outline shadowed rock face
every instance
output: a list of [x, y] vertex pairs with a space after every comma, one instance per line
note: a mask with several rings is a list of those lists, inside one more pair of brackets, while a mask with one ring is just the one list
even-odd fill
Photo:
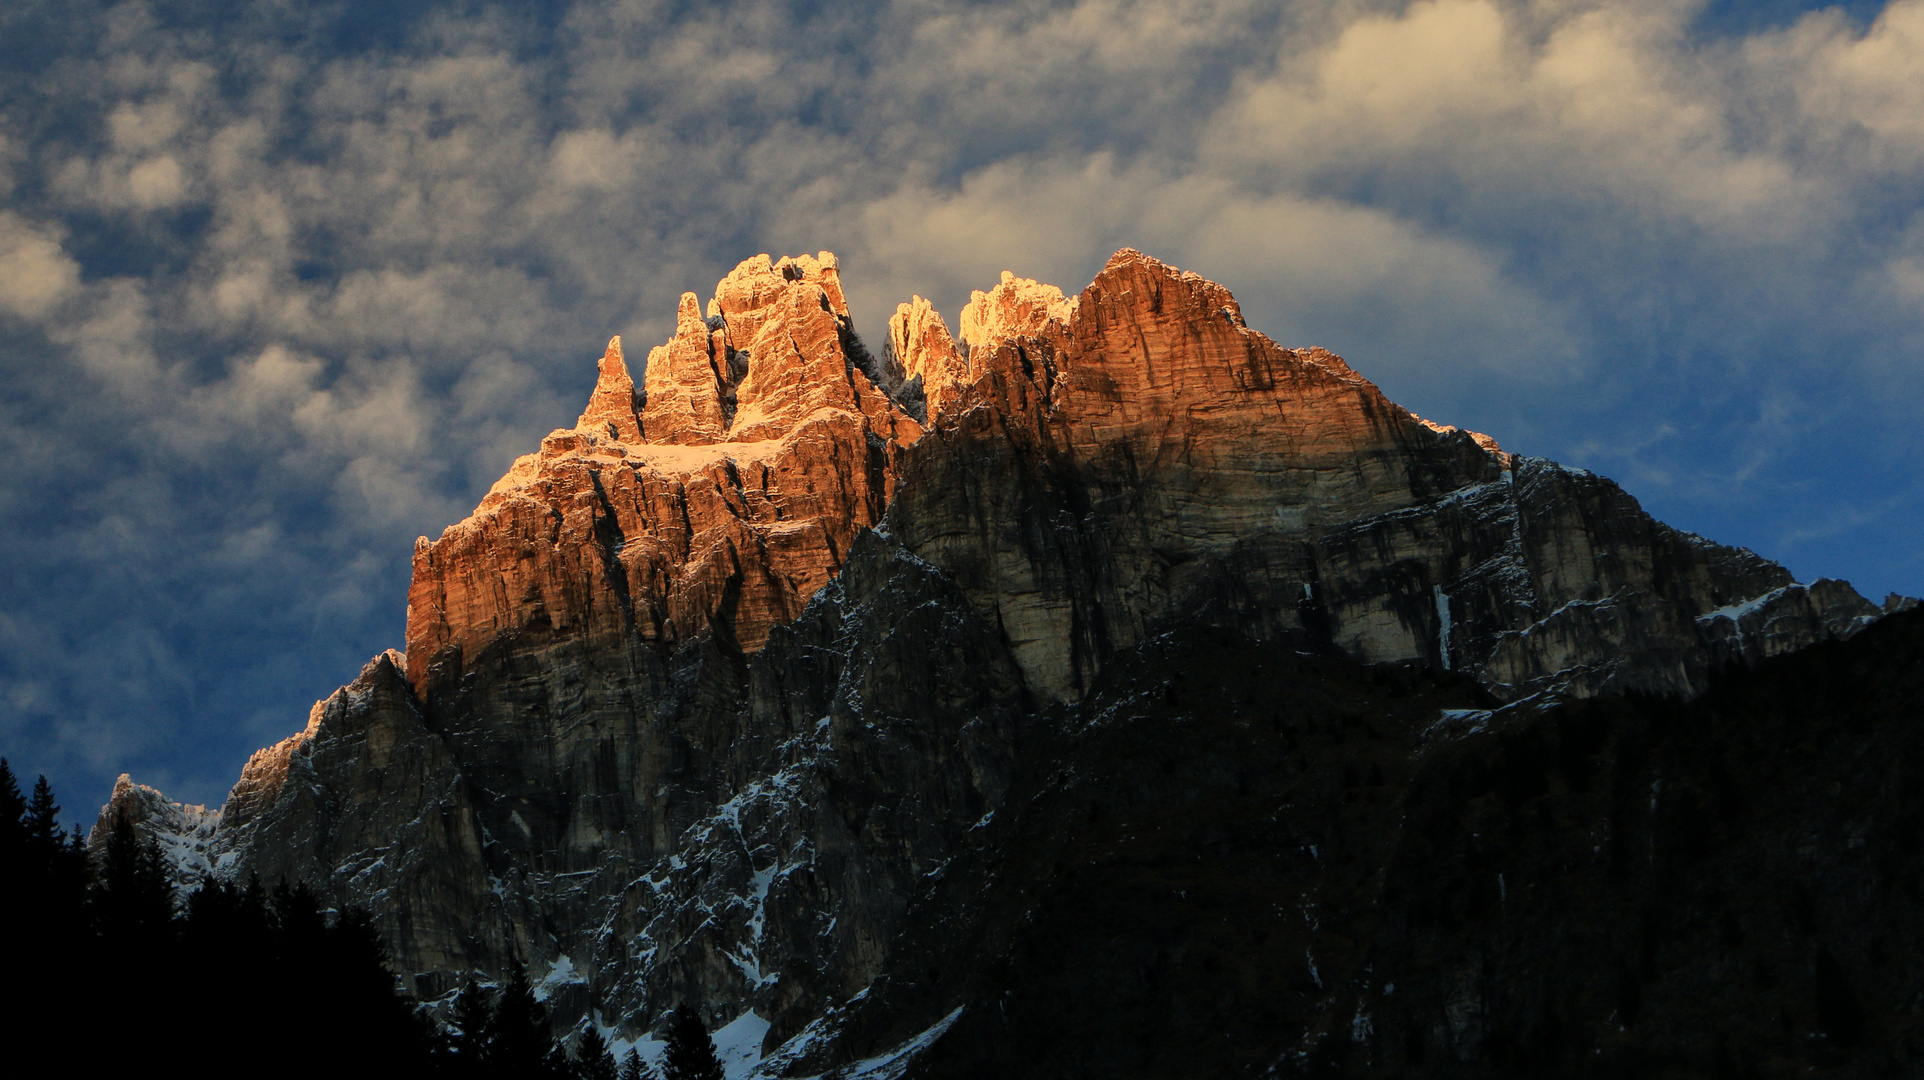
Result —
[[1787, 651], [1859, 628], [1877, 612], [1841, 582], [1798, 586], [1774, 563], [1664, 527], [1607, 479], [1502, 452], [1490, 438], [1414, 418], [1328, 351], [1284, 349], [1249, 328], [1227, 289], [1126, 249], [1078, 297], [1010, 274], [961, 312], [959, 343], [926, 300], [898, 308], [879, 359], [853, 333], [833, 256], [747, 260], [720, 283], [705, 310], [684, 294], [673, 340], [651, 351], [639, 394], [616, 340], [578, 426], [552, 433], [493, 487], [470, 518], [416, 544], [404, 656], [388, 653], [317, 709], [305, 732], [254, 756], [206, 845], [221, 873], [305, 878], [333, 902], [368, 904], [420, 993], [444, 993], [466, 972], [528, 962], [564, 1020], [590, 1009], [634, 1032], [680, 1001], [700, 1001], [718, 1023], [752, 1009], [771, 1022], [771, 1049], [872, 983], [909, 908], [1003, 802], [1014, 770], [1112, 662], [1173, 629], [1209, 626], [1233, 639], [1441, 669], [1496, 700], [1631, 687], [1694, 695], [1718, 665]]
[[[1618, 686], [1694, 695], [1714, 666], [1737, 655], [1756, 658], [1851, 630], [1876, 610], [1839, 582], [1804, 588], [1769, 561], [1663, 527], [1613, 484], [1587, 473], [1504, 453], [1486, 436], [1427, 423], [1396, 406], [1339, 358], [1320, 349], [1285, 350], [1248, 328], [1227, 289], [1132, 251], [1119, 252], [1075, 301], [1036, 283], [1008, 277], [963, 313], [970, 383], [928, 414], [936, 435], [907, 457], [887, 527], [910, 549], [954, 578], [983, 615], [1004, 629], [1032, 687], [1049, 698], [1074, 700], [1109, 656], [1175, 624], [1204, 619], [1260, 638], [1294, 636], [1370, 662], [1411, 660], [1469, 672], [1505, 698], [1551, 689], [1591, 693]], [[903, 308], [895, 346], [909, 371], [954, 369], [946, 339], [920, 310]]]
[[1033, 737], [993, 821], [973, 834], [909, 910], [879, 974], [862, 998], [828, 1012], [812, 1040], [788, 1047], [788, 1075], [820, 1075], [926, 1041], [909, 1074], [919, 1080], [986, 1077], [1365, 1077], [1380, 1078], [1917, 1076], [1924, 1061], [1917, 998], [1924, 989], [1924, 850], [1918, 843], [1924, 761], [1924, 611], [1885, 619], [1856, 637], [1725, 672], [1694, 702], [1634, 695], [1496, 707], [1468, 680], [1442, 671], [1370, 667], [1194, 627], [1157, 638], [1106, 670], [1088, 696]]

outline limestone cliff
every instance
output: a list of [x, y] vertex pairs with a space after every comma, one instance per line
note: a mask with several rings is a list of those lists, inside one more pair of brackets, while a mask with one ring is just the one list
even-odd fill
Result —
[[[1005, 633], [1036, 690], [1066, 701], [1082, 693], [1107, 656], [1177, 622], [1204, 618], [1257, 636], [1296, 635], [1370, 662], [1412, 660], [1471, 672], [1502, 697], [1553, 689], [1588, 693], [1619, 686], [1694, 694], [1719, 662], [1779, 652], [1858, 627], [1876, 609], [1837, 582], [1803, 588], [1774, 563], [1664, 527], [1608, 480], [1501, 451], [1490, 437], [1425, 422], [1393, 404], [1341, 359], [1321, 349], [1285, 350], [1246, 326], [1235, 300], [1223, 287], [1126, 249], [1076, 298], [1013, 276], [975, 299], [962, 316], [971, 382], [928, 414], [937, 436], [908, 459], [887, 527], [917, 555], [942, 568]], [[953, 367], [941, 335], [899, 313], [905, 367]]]
[[704, 305], [684, 294], [672, 340], [650, 352], [640, 391], [615, 340], [585, 412], [512, 466], [468, 519], [416, 544], [405, 653], [384, 655], [315, 711], [305, 731], [252, 759], [208, 843], [222, 873], [306, 878], [335, 903], [367, 903], [420, 994], [447, 992], [464, 973], [528, 962], [565, 1018], [592, 1012], [635, 1035], [679, 1001], [700, 1001], [717, 1023], [752, 1014], [771, 1024], [768, 1047], [801, 1035], [874, 981], [909, 910], [1004, 801], [1015, 766], [1115, 661], [1171, 630], [1208, 627], [1239, 640], [1456, 672], [1497, 700], [1631, 688], [1695, 695], [1721, 665], [1853, 633], [1877, 613], [1843, 583], [1798, 584], [1768, 560], [1664, 527], [1607, 479], [1501, 450], [1491, 438], [1416, 418], [1327, 350], [1284, 348], [1249, 328], [1227, 288], [1125, 249], [1077, 296], [1008, 273], [961, 312], [959, 341], [921, 297], [897, 309], [879, 359], [856, 336], [832, 255], [743, 262]]
[[555, 431], [496, 483], [471, 518], [416, 546], [406, 639], [409, 680], [425, 698], [434, 665], [456, 677], [493, 642], [539, 625], [561, 636], [673, 646], [715, 631], [749, 652], [759, 649], [771, 627], [790, 621], [839, 567], [855, 534], [878, 522], [892, 492], [896, 458], [923, 430], [876, 388], [848, 346], [854, 342], [832, 255], [818, 259], [748, 260], [720, 282], [705, 321], [691, 292], [682, 296], [675, 338], [651, 352], [642, 395], [636, 396], [618, 338], [610, 342], [592, 399], [574, 428]]

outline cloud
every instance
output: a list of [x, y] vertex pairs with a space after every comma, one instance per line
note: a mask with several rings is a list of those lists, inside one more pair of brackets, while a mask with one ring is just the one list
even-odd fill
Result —
[[1924, 119], [1924, 101], [1905, 91], [1917, 54], [1892, 45], [1924, 21], [1924, 3], [1896, 3], [1863, 33], [1835, 13], [1811, 16], [1784, 30], [1758, 34], [1736, 47], [1707, 46], [1688, 37], [1692, 6], [1607, 4], [1557, 14], [1475, 0], [1423, 0], [1400, 14], [1360, 18], [1328, 45], [1283, 54], [1274, 73], [1245, 80], [1211, 129], [1206, 157], [1254, 188], [1299, 186], [1346, 194], [1428, 221], [1451, 217], [1451, 230], [1517, 247], [1584, 248], [1593, 267], [1626, 260], [1640, 281], [1654, 282], [1650, 256], [1720, 258], [1776, 257], [1790, 270], [1861, 256], [1860, 213], [1875, 195], [1859, 186], [1867, 173], [1915, 178], [1908, 148]]
[[1866, 30], [1860, 33], [1835, 10], [1812, 15], [1785, 33], [1761, 36], [1744, 44], [1744, 60], [1759, 81], [1795, 101], [1778, 115], [1799, 122], [1793, 129], [1800, 138], [1814, 142], [1836, 160], [1868, 173], [1914, 171], [1924, 166], [1924, 105], [1914, 91], [1924, 77], [1924, 4], [1905, 0], [1889, 4]]
[[63, 250], [56, 230], [36, 226], [12, 212], [0, 210], [0, 309], [26, 319], [39, 319], [76, 290], [79, 276], [79, 265]]
[[911, 291], [934, 298], [948, 318], [1004, 268], [1079, 289], [1117, 246], [1134, 245], [1229, 285], [1254, 323], [1287, 343], [1329, 345], [1424, 415], [1489, 430], [1511, 447], [1605, 466], [1679, 523], [1772, 551], [1823, 546], [1782, 519], [1807, 518], [1867, 585], [1915, 590], [1917, 501], [1895, 496], [1916, 453], [1924, 351], [1924, 0], [1894, 0], [1866, 24], [1833, 10], [1712, 37], [1695, 2], [1384, 0], [843, 4], [568, 2], [547, 19], [508, 8], [425, 7], [376, 40], [346, 33], [333, 9], [262, 8], [215, 28], [171, 7], [37, 5], [53, 54], [0, 66], [11, 104], [0, 120], [0, 394], [1, 510], [0, 557], [18, 569], [0, 595], [0, 741], [90, 780], [131, 765], [215, 799], [248, 749], [300, 724], [306, 705], [398, 637], [410, 540], [457, 519], [511, 460], [580, 409], [602, 341], [622, 332], [635, 356], [671, 331], [675, 301], [756, 252], [837, 250], [859, 327], [872, 336]]
[[[857, 208], [844, 226], [853, 262], [873, 284], [851, 286], [852, 301], [869, 310], [889, 310], [910, 283], [954, 318], [971, 290], [992, 282], [1003, 268], [1077, 289], [1115, 248], [1132, 245], [1231, 284], [1258, 326], [1287, 343], [1332, 345], [1366, 358], [1376, 378], [1399, 374], [1408, 385], [1459, 378], [1466, 368], [1484, 368], [1507, 378], [1570, 379], [1577, 359], [1575, 341], [1555, 305], [1506, 277], [1496, 254], [1371, 208], [1329, 199], [1253, 194], [1220, 177], [1163, 174], [1145, 166], [1122, 169], [1111, 154], [1083, 159], [1003, 162], [972, 172], [954, 189], [914, 182]], [[791, 216], [814, 224], [831, 216], [819, 210]]]
[[[1908, 234], [1919, 219], [1917, 139], [1924, 103], [1912, 90], [1924, 3], [1894, 2], [1866, 27], [1833, 10], [1726, 40], [1694, 37], [1695, 4], [1520, 5], [1476, 0], [1426, 0], [1352, 19], [1327, 37], [1281, 39], [1273, 66], [1244, 72], [1201, 143], [1196, 169], [1254, 193], [1359, 206], [1482, 257], [1485, 280], [1535, 299], [1507, 304], [1488, 286], [1474, 307], [1490, 313], [1538, 308], [1542, 315], [1491, 319], [1471, 332], [1531, 365], [1532, 354], [1585, 380], [1581, 402], [1477, 375], [1477, 365], [1451, 360], [1449, 387], [1409, 384], [1435, 411], [1508, 428], [1521, 445], [1582, 456], [1583, 447], [1645, 445], [1634, 432], [1662, 427], [1678, 437], [1619, 467], [1626, 475], [1665, 476], [1719, 499], [1772, 497], [1753, 488], [1788, 468], [1810, 468], [1808, 442], [1838, 420], [1843, 397], [1888, 416], [1924, 405], [1917, 306], [1907, 298]], [[1366, 302], [1375, 310], [1416, 310], [1411, 323], [1447, 327], [1450, 303], [1380, 294]], [[1772, 400], [1771, 421], [1733, 422], [1732, 392]], [[1596, 437], [1571, 441], [1554, 428], [1584, 414]], [[1476, 415], [1494, 398], [1534, 403], [1487, 421]], [[1890, 447], [1917, 446], [1907, 427], [1886, 420]], [[1420, 282], [1469, 281], [1437, 265]]]

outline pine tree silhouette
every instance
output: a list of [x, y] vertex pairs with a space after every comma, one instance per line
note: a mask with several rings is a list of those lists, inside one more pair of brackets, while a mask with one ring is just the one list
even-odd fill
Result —
[[7, 927], [10, 938], [16, 933], [15, 928], [30, 925], [28, 914], [45, 883], [29, 864], [26, 823], [27, 805], [7, 760], [0, 757], [0, 882], [5, 882], [5, 887], [0, 889], [0, 925]]
[[397, 991], [396, 982], [387, 967], [387, 952], [367, 910], [349, 905], [324, 930], [322, 955], [310, 970], [308, 991], [316, 1004], [307, 1015], [322, 1029], [356, 1031], [355, 1053], [377, 1060], [406, 1060], [425, 1055], [429, 1048], [428, 1030]]
[[[158, 846], [151, 838], [141, 839], [130, 816], [122, 813], [112, 823], [92, 890], [87, 895], [86, 906], [92, 913], [97, 954], [115, 982], [132, 981], [177, 968], [177, 943], [172, 890], [163, 871]], [[138, 1009], [125, 1011], [118, 1034], [128, 1047], [163, 1045], [166, 1038], [164, 1011]], [[35, 844], [44, 833], [32, 828]]]
[[535, 997], [523, 966], [516, 962], [500, 993], [488, 1031], [488, 1054], [491, 1071], [503, 1076], [538, 1077], [553, 1075], [558, 1049], [549, 1028], [545, 1009]]
[[[76, 920], [79, 916], [79, 905], [84, 899], [88, 875], [88, 866], [83, 844], [63, 831], [58, 821], [60, 810], [46, 777], [38, 778], [21, 822], [27, 864], [42, 883], [41, 905], [49, 910], [56, 923], [60, 922], [59, 912], [67, 912]], [[44, 927], [50, 932], [71, 932], [75, 927], [63, 924]]]
[[[427, 1032], [385, 966], [385, 950], [368, 914], [353, 907], [330, 919], [309, 888], [283, 884], [270, 899], [255, 877], [243, 888], [205, 876], [178, 915], [159, 846], [124, 813], [114, 816], [92, 857], [80, 834], [61, 831], [58, 802], [44, 776], [24, 799], [10, 766], [0, 761], [0, 903], [6, 917], [8, 970], [33, 973], [33, 991], [9, 1001], [0, 1027], [42, 1046], [86, 1046], [91, 1066], [150, 1068], [180, 1042], [179, 1018], [168, 1002], [113, 1011], [113, 1039], [100, 1039], [101, 1013], [84, 1006], [118, 984], [164, 986], [177, 1001], [192, 1002], [197, 1016], [218, 1018], [221, 1062], [276, 1061], [283, 1074], [332, 1076], [372, 1065], [377, 1075], [425, 1075], [434, 1068]], [[351, 1037], [308, 1040], [289, 1061], [288, 1017], [298, 1017], [315, 1031], [351, 1033]]]
[[64, 843], [65, 837], [57, 822], [57, 816], [61, 808], [57, 805], [46, 777], [42, 775], [37, 779], [24, 821], [29, 843], [46, 851]]
[[73, 1005], [86, 994], [87, 974], [97, 969], [100, 960], [88, 923], [85, 905], [88, 863], [57, 824], [59, 807], [44, 776], [36, 783], [32, 802], [22, 797], [11, 767], [0, 763], [0, 916], [7, 931], [6, 969], [17, 976], [17, 988], [5, 1011], [7, 1030], [30, 1035], [43, 1045], [72, 1045], [84, 1036]]
[[272, 939], [275, 929], [275, 921], [269, 905], [266, 892], [257, 874], [250, 874], [247, 888], [240, 891], [237, 928], [238, 932], [247, 937], [247, 947], [266, 953], [277, 948]]
[[292, 968], [312, 971], [325, 962], [328, 945], [326, 920], [316, 896], [304, 882], [291, 886], [284, 879], [275, 887], [271, 898], [272, 924], [277, 934], [282, 962]]
[[489, 1043], [493, 1025], [494, 1009], [485, 991], [470, 977], [455, 999], [450, 1025], [452, 1029], [449, 1046], [456, 1072], [463, 1075], [477, 1075], [490, 1058]]
[[[264, 997], [279, 997], [279, 987], [272, 987], [267, 994], [235, 993], [233, 964], [238, 957], [257, 957], [271, 961], [272, 952], [264, 943], [264, 926], [249, 927], [248, 915], [242, 911], [240, 890], [207, 876], [185, 902], [186, 917], [179, 938], [185, 995], [218, 1010], [226, 1033], [223, 1040], [238, 1061], [273, 1051], [263, 1030], [270, 1030]], [[258, 971], [254, 978], [263, 982], [276, 978], [278, 966]]]
[[694, 1007], [684, 1004], [676, 1009], [670, 1024], [663, 1060], [663, 1080], [724, 1080], [724, 1072], [711, 1039], [698, 1011]]
[[16, 866], [26, 844], [26, 823], [27, 805], [14, 774], [5, 758], [0, 756], [0, 858], [10, 870]]
[[572, 1074], [578, 1080], [618, 1080], [616, 1064], [605, 1040], [596, 1028], [589, 1026], [578, 1038], [574, 1052]]
[[[159, 963], [171, 942], [173, 929], [173, 891], [165, 876], [157, 844], [151, 839], [142, 841], [130, 816], [121, 812], [112, 821], [91, 899], [97, 928], [109, 953], [117, 955], [130, 965]], [[39, 844], [37, 828], [30, 825], [30, 843]]]
[[619, 1080], [659, 1080], [659, 1074], [650, 1064], [642, 1060], [638, 1050], [631, 1048], [624, 1059]]

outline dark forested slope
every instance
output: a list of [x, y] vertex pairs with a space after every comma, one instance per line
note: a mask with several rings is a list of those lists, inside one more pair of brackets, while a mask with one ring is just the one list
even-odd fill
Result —
[[918, 1077], [1339, 1075], [1394, 1076], [1906, 1076], [1924, 1069], [1918, 1010], [1924, 991], [1924, 853], [1918, 844], [1924, 787], [1924, 611], [1886, 618], [1857, 637], [1726, 673], [1696, 702], [1623, 696], [1483, 713], [1479, 690], [1444, 673], [1399, 671], [1197, 634], [1151, 642], [1060, 722], [1053, 753], [1031, 753], [1006, 806], [917, 907], [873, 991], [841, 1018], [838, 1058], [859, 1061], [954, 1017], [909, 1073]]

